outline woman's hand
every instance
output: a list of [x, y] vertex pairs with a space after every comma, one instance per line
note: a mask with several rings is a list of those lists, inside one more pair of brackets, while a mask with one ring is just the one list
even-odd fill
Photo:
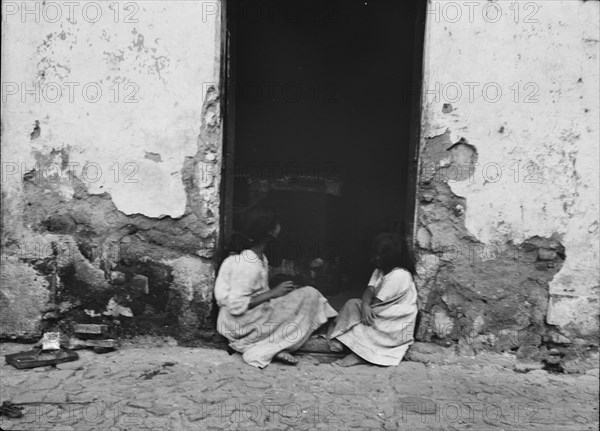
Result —
[[250, 298], [249, 310], [271, 300], [285, 295], [291, 292], [294, 288], [294, 283], [291, 281], [286, 281], [281, 283], [274, 288], [254, 296]]
[[290, 281], [286, 281], [281, 283], [271, 290], [273, 297], [274, 298], [275, 298], [287, 295], [289, 293], [294, 290], [294, 286], [295, 286], [294, 282]]
[[364, 303], [363, 303], [361, 308], [362, 314], [362, 323], [368, 326], [371, 326], [375, 318], [375, 314], [372, 309], [368, 304]]

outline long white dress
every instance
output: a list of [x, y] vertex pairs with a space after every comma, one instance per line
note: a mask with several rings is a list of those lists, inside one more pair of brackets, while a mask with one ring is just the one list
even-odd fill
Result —
[[372, 325], [368, 326], [361, 323], [362, 313], [361, 309], [362, 301], [358, 299], [350, 299], [341, 310], [335, 325], [329, 336], [338, 340], [359, 356], [372, 363], [385, 366], [398, 365], [412, 343], [417, 313], [417, 293], [412, 276], [409, 272], [401, 268], [396, 268], [385, 275], [379, 270], [375, 270], [368, 284], [375, 289], [375, 297], [383, 302], [371, 306], [375, 314], [375, 318]]
[[331, 317], [335, 317], [337, 313], [318, 290], [308, 286], [297, 289], [286, 295], [263, 303], [251, 309], [249, 307], [251, 297], [269, 290], [268, 281], [268, 263], [266, 257], [262, 259], [251, 250], [245, 250], [238, 255], [230, 255], [222, 264], [215, 283], [215, 298], [220, 308], [217, 323], [217, 331], [229, 340], [231, 348], [242, 353], [243, 360], [248, 364], [261, 368], [266, 367], [275, 355], [283, 350], [293, 351], [302, 346], [314, 331]]

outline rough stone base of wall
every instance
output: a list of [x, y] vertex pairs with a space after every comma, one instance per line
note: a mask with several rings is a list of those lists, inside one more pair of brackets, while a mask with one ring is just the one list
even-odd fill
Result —
[[[205, 336], [206, 328], [214, 327], [212, 291], [215, 265], [214, 256], [218, 235], [219, 183], [217, 176], [206, 179], [203, 172], [220, 172], [219, 148], [222, 134], [219, 111], [220, 102], [217, 90], [212, 86], [207, 91], [196, 154], [184, 160], [181, 178], [187, 195], [185, 213], [177, 219], [168, 216], [153, 218], [138, 214], [127, 215], [118, 209], [108, 194], [90, 194], [84, 182], [71, 172], [63, 172], [54, 176], [32, 170], [24, 174], [18, 188], [2, 187], [2, 256], [0, 302], [0, 338], [28, 340], [39, 339], [41, 332], [58, 329], [68, 333], [72, 323], [107, 323], [113, 336], [144, 334], [172, 335], [185, 344], [211, 335]], [[58, 159], [66, 171], [69, 165], [70, 147], [35, 154], [39, 166], [55, 165]]]
[[468, 203], [464, 198], [454, 195], [439, 169], [454, 163], [463, 165], [477, 162], [477, 151], [466, 142], [452, 143], [446, 134], [427, 141], [422, 154], [424, 162], [420, 175], [416, 246], [419, 276], [417, 280], [421, 313], [416, 339], [456, 347], [461, 354], [470, 355], [485, 351], [514, 353], [519, 360], [541, 362], [556, 370], [585, 367], [589, 358], [598, 357], [598, 333], [589, 333], [576, 336], [560, 327], [548, 324], [549, 284], [562, 266], [565, 259], [565, 250], [558, 236], [548, 238], [532, 237], [519, 244], [482, 244], [465, 229], [465, 215], [469, 211]]
[[[123, 236], [117, 243], [98, 242], [96, 237], [93, 245], [74, 232], [70, 234], [44, 233], [19, 242], [20, 255], [5, 255], [2, 262], [1, 327], [0, 337], [25, 340], [38, 339], [43, 331], [58, 330], [68, 333], [73, 323], [104, 323], [109, 325], [112, 336], [120, 337], [141, 334], [170, 335], [183, 342], [198, 338], [203, 328], [211, 326], [212, 297], [211, 290], [214, 268], [212, 261], [158, 245], [148, 243], [135, 234]], [[14, 243], [6, 247], [14, 252], [18, 249]]]

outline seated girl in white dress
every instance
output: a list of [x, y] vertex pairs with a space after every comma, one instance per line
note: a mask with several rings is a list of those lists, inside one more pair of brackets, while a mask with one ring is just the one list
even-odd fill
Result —
[[253, 366], [264, 368], [275, 358], [289, 364], [295, 364], [299, 362], [290, 353], [302, 346], [315, 330], [337, 314], [320, 292], [309, 286], [301, 287], [288, 280], [269, 290], [268, 275], [268, 264], [264, 251], [269, 240], [277, 237], [281, 229], [274, 209], [266, 204], [257, 204], [245, 212], [239, 234], [235, 234], [230, 242], [231, 255], [224, 260], [217, 275], [214, 294], [220, 308], [217, 323], [217, 331], [229, 340], [229, 345], [232, 349], [241, 353], [244, 361]]
[[[328, 337], [331, 341], [330, 346], [335, 349], [335, 339], [349, 348], [353, 353], [336, 363], [342, 366], [349, 366], [367, 362], [384, 366], [398, 365], [413, 341], [417, 311], [417, 293], [413, 279], [414, 266], [404, 242], [392, 234], [381, 234], [375, 239], [373, 262], [376, 268], [361, 299], [351, 299], [345, 304], [336, 320], [335, 325], [329, 332]], [[336, 349], [341, 351], [341, 345]]]

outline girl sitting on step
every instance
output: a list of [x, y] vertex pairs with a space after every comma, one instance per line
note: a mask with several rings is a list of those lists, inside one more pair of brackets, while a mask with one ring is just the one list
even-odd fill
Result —
[[268, 262], [264, 252], [269, 241], [277, 237], [281, 229], [274, 208], [264, 203], [260, 203], [248, 209], [244, 214], [239, 232], [232, 236], [229, 246], [230, 255], [222, 262], [216, 281], [214, 293], [219, 309], [217, 331], [229, 340], [230, 348], [241, 353], [244, 361], [254, 367], [265, 368], [274, 358], [289, 364], [295, 364], [299, 361], [290, 354], [299, 348], [311, 336], [312, 332], [337, 314], [320, 292], [311, 286], [300, 287], [289, 281], [285, 281], [270, 290], [268, 280]]
[[392, 234], [381, 234], [374, 240], [374, 255], [372, 261], [376, 268], [361, 299], [351, 299], [342, 308], [333, 327], [329, 330], [328, 337], [332, 350], [342, 351], [342, 346], [336, 343], [336, 339], [353, 352], [335, 363], [341, 366], [349, 366], [367, 362], [384, 366], [398, 365], [412, 343], [417, 313], [417, 293], [413, 278], [415, 267], [404, 241]]

